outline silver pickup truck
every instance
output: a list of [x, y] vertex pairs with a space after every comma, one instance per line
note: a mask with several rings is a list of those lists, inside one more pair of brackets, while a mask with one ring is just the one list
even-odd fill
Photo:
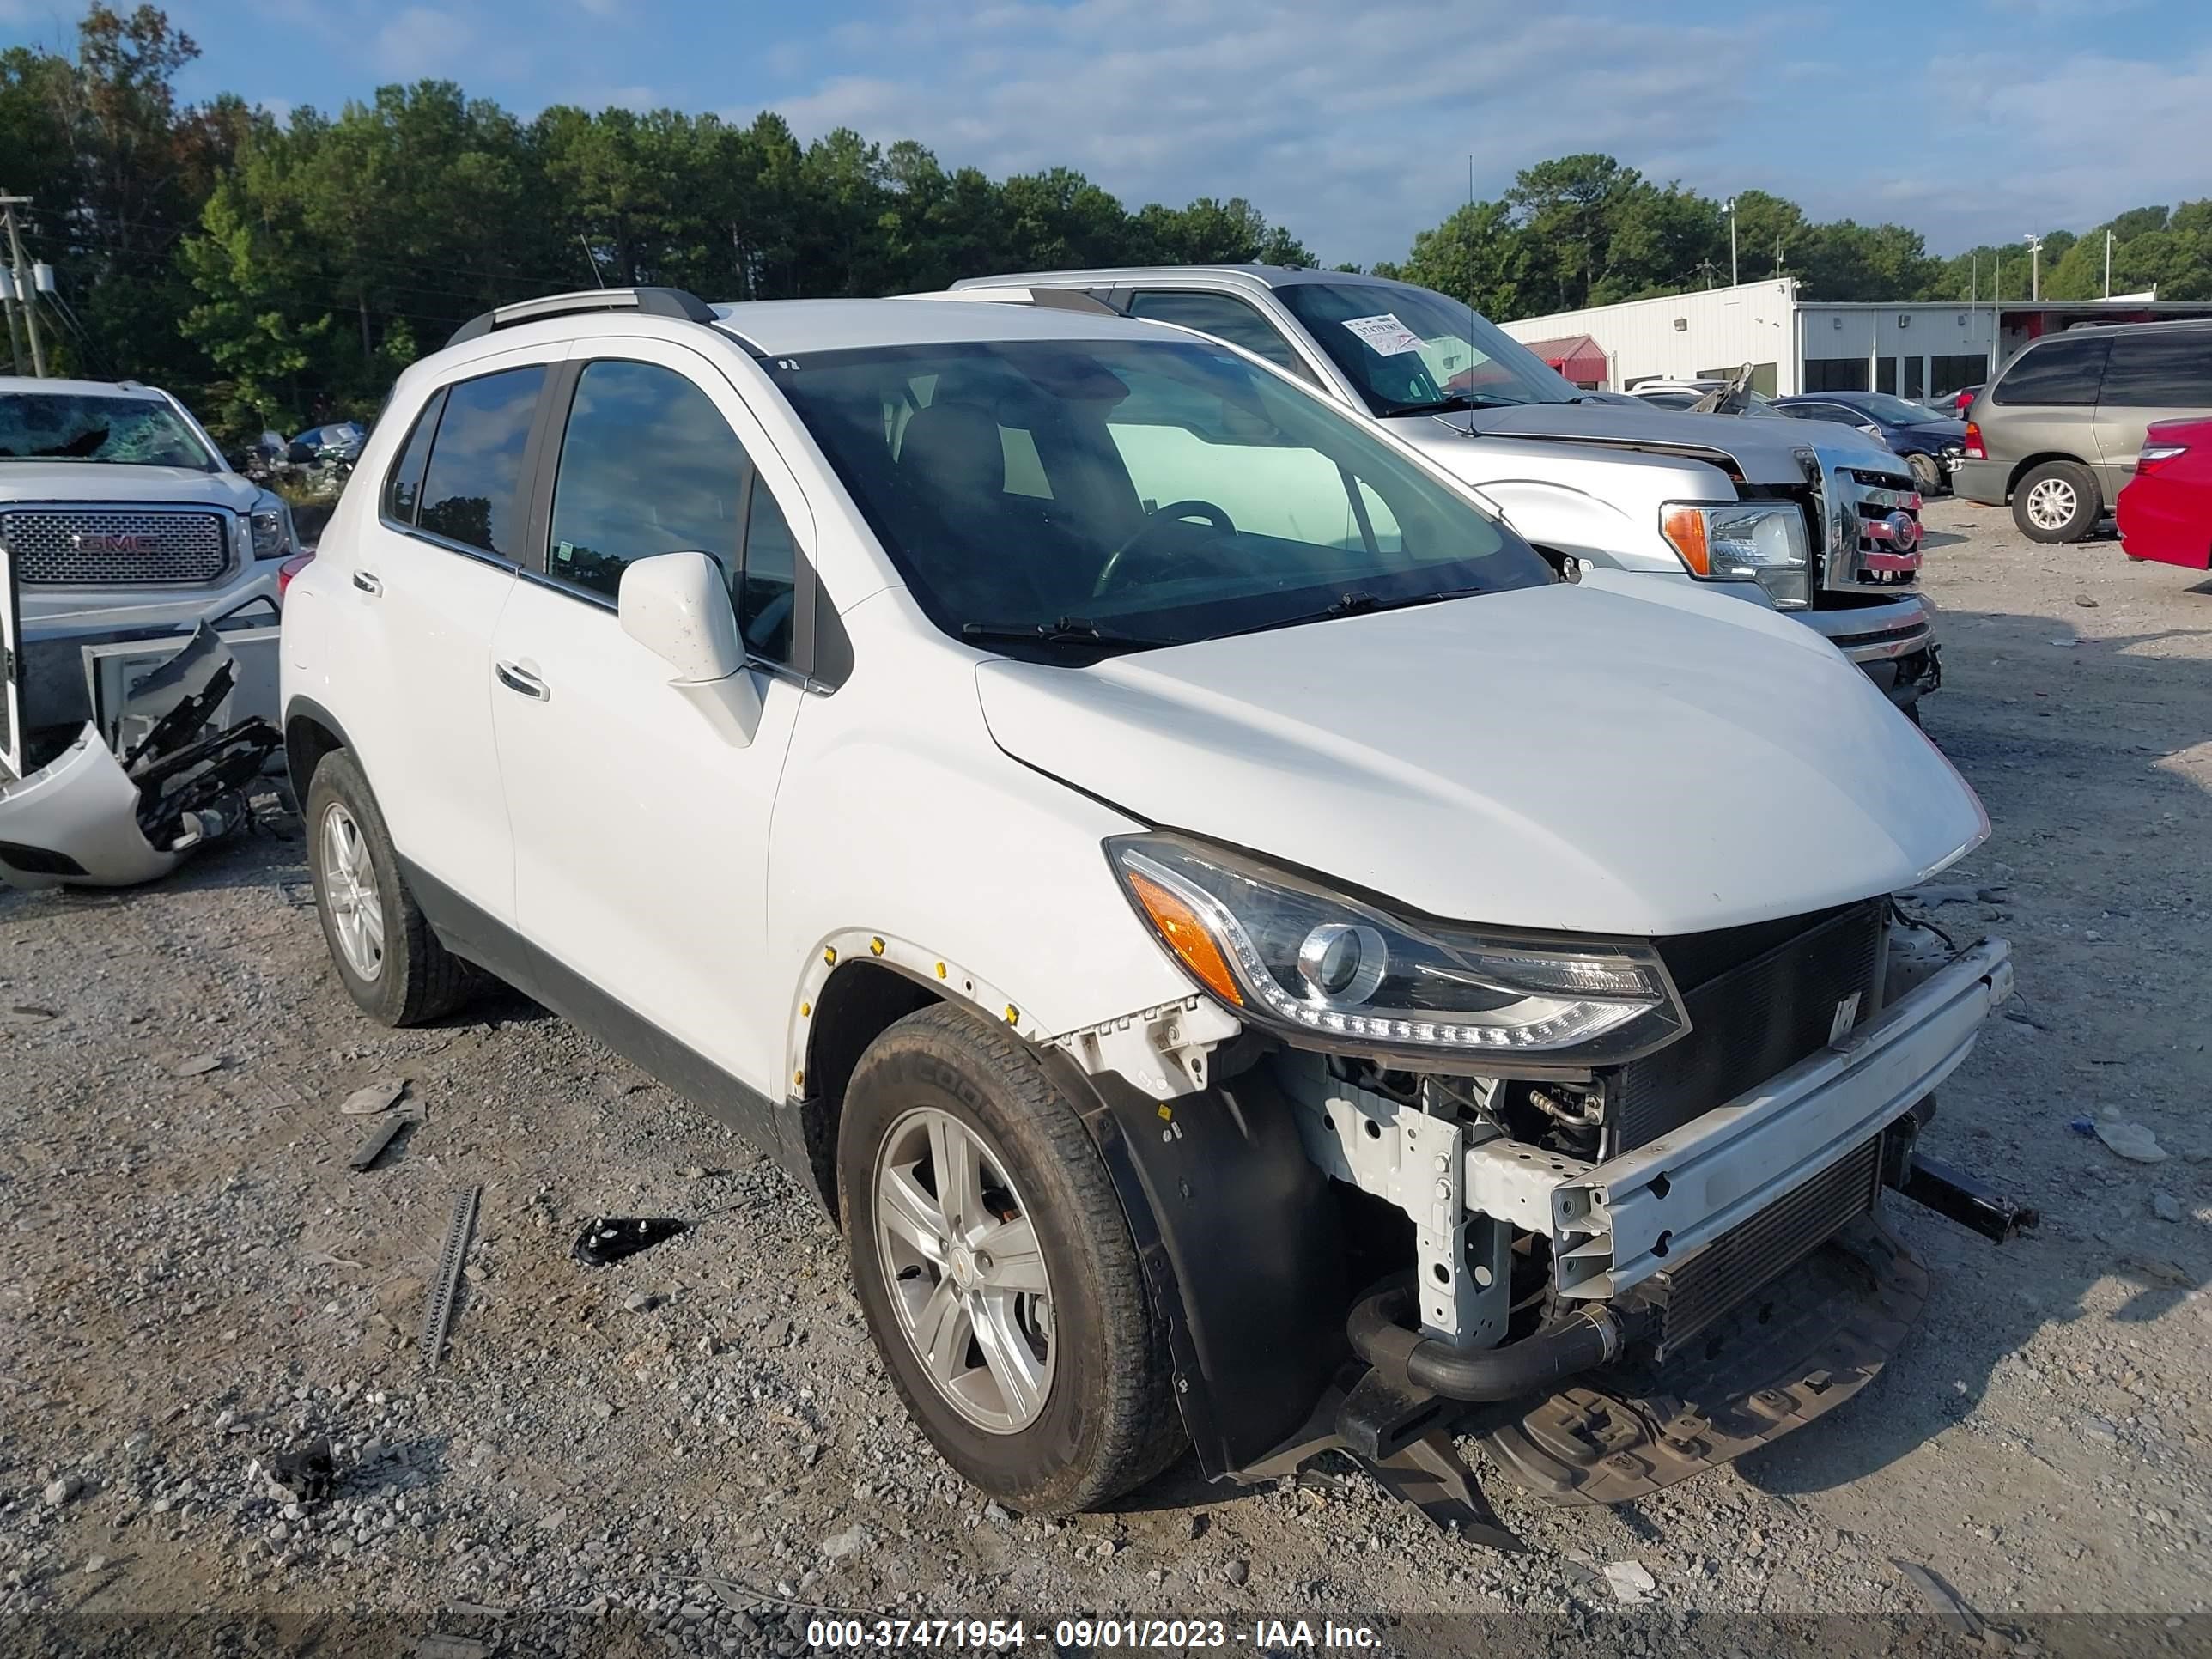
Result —
[[1075, 290], [1129, 316], [1192, 328], [1238, 345], [1378, 419], [1486, 495], [1522, 535], [1572, 579], [1590, 566], [1707, 584], [1793, 615], [1831, 641], [1909, 714], [1940, 682], [1934, 608], [1919, 591], [1921, 498], [1905, 465], [1886, 447], [1850, 429], [1762, 418], [1694, 415], [1637, 406], [1632, 399], [1578, 390], [1467, 306], [1417, 285], [1341, 272], [1259, 265], [1106, 269], [990, 276], [956, 283], [955, 291], [981, 298], [992, 289]]

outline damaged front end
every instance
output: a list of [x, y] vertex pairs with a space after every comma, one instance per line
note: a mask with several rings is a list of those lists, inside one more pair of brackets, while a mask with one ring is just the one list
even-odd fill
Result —
[[[1170, 1296], [1185, 1391], [1206, 1394], [1191, 1430], [1210, 1473], [1247, 1480], [1283, 1474], [1322, 1449], [1343, 1449], [1433, 1517], [1502, 1547], [1514, 1547], [1453, 1448], [1456, 1435], [1479, 1435], [1495, 1462], [1535, 1495], [1569, 1504], [1627, 1502], [1776, 1438], [1863, 1389], [1903, 1340], [1926, 1298], [1926, 1274], [1881, 1221], [1881, 1199], [1891, 1188], [1995, 1239], [2033, 1224], [2035, 1215], [1916, 1155], [1939, 1085], [1970, 1053], [1982, 1021], [2012, 993], [2009, 947], [1994, 939], [1955, 950], [1879, 899], [1778, 921], [1654, 942], [1684, 1028], [1662, 1044], [1582, 1066], [1505, 1054], [1424, 1064], [1340, 1042], [1255, 1042], [1250, 1031], [1209, 1055], [1205, 1089], [1152, 1103], [1165, 1133], [1147, 1133], [1136, 1109], [1112, 1113], [1130, 1133], [1101, 1135], [1109, 1164], [1140, 1196], [1139, 1246]], [[1295, 1247], [1279, 1249], [1261, 1207], [1297, 1202], [1328, 1212]], [[1328, 1179], [1301, 1194], [1262, 1122], [1287, 1116], [1305, 1164]], [[1273, 1160], [1273, 1176], [1235, 1186], [1220, 1173], [1238, 1160]], [[1296, 1376], [1308, 1386], [1307, 1412], [1297, 1421], [1283, 1383]], [[1298, 1344], [1317, 1345], [1321, 1360], [1290, 1359]]]
[[119, 755], [104, 742], [98, 726], [88, 723], [76, 742], [50, 764], [0, 788], [0, 881], [27, 890], [63, 884], [121, 888], [166, 876], [190, 851], [235, 829], [252, 816], [245, 792], [282, 742], [273, 725], [258, 716], [211, 729], [235, 681], [238, 665], [219, 634], [204, 624], [174, 658], [146, 678], [123, 706], [123, 729], [143, 732]]

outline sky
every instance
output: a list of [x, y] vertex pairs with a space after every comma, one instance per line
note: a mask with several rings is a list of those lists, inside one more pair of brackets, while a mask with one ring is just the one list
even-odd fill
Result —
[[[384, 83], [436, 76], [529, 115], [550, 104], [666, 106], [747, 120], [763, 107], [781, 112], [803, 139], [845, 125], [880, 143], [919, 138], [949, 167], [974, 164], [995, 177], [1060, 163], [1076, 167], [1129, 204], [1243, 195], [1328, 263], [1403, 258], [1414, 232], [1439, 222], [1474, 190], [1498, 196], [1525, 165], [1577, 150], [1604, 150], [1651, 177], [1719, 196], [1755, 186], [1799, 201], [1814, 217], [1896, 221], [1922, 231], [1936, 253], [2061, 228], [2080, 230], [2129, 206], [2212, 196], [2212, 6], [2199, 0], [817, 0], [696, 5], [655, 0], [173, 0], [166, 9], [204, 51], [181, 83], [190, 98], [229, 90], [281, 112], [304, 103], [331, 111]], [[60, 0], [0, 0], [0, 44], [68, 45], [80, 7]]]

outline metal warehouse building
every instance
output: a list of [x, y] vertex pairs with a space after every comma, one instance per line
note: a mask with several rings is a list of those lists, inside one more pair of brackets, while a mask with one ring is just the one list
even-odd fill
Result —
[[2031, 339], [2084, 322], [2117, 322], [2212, 315], [2212, 304], [2154, 301], [2139, 296], [2090, 301], [1844, 302], [1801, 299], [1796, 278], [1784, 277], [1507, 322], [1504, 331], [1547, 357], [1571, 381], [1594, 389], [1626, 390], [1646, 380], [1726, 376], [1751, 363], [1753, 388], [1771, 397], [1820, 391], [1878, 390], [1916, 399], [1981, 382]]

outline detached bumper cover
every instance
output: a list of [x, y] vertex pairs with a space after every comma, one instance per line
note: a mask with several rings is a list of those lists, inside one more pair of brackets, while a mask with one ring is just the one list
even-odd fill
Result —
[[[1991, 939], [1972, 947], [1892, 1006], [1836, 1042], [1738, 1097], [1629, 1152], [1593, 1166], [1553, 1162], [1563, 1178], [1551, 1184], [1542, 1212], [1528, 1194], [1528, 1161], [1510, 1142], [1492, 1142], [1469, 1151], [1467, 1184], [1469, 1202], [1552, 1237], [1557, 1292], [1571, 1299], [1616, 1297], [1693, 1249], [1726, 1233], [1837, 1164], [1931, 1092], [1967, 1056], [1984, 1019], [2012, 993], [2008, 945]], [[1492, 1201], [1510, 1190], [1519, 1201], [1502, 1209]]]

